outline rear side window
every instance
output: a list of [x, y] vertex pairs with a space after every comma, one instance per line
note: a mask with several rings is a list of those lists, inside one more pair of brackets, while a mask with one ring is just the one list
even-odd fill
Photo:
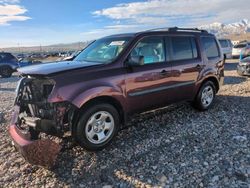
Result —
[[172, 45], [172, 59], [175, 60], [183, 60], [194, 59], [198, 57], [197, 49], [195, 39], [194, 37], [185, 37], [180, 36], [176, 37], [171, 37]]
[[202, 36], [201, 41], [205, 50], [205, 52], [207, 56], [208, 60], [210, 58], [214, 58], [219, 57], [219, 51], [215, 38], [211, 37], [203, 37]]

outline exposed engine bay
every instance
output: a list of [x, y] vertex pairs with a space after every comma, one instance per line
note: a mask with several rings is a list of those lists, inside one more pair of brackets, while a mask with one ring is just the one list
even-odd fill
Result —
[[52, 91], [54, 87], [55, 83], [53, 80], [47, 79], [40, 79], [28, 77], [26, 78], [22, 78], [19, 83], [17, 89], [17, 96], [14, 104], [20, 107], [20, 112], [17, 121], [17, 126], [22, 130], [27, 131], [31, 134], [31, 139], [37, 139], [40, 132], [45, 133], [49, 135], [59, 136], [63, 136], [66, 131], [69, 130], [68, 121], [67, 115], [71, 106], [73, 106], [66, 102], [52, 103], [48, 102], [48, 98]]

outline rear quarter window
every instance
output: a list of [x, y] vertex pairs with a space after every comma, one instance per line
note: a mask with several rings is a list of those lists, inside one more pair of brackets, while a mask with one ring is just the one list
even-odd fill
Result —
[[213, 58], [219, 57], [220, 53], [219, 54], [219, 49], [216, 41], [214, 37], [201, 37], [201, 41], [205, 51], [205, 53], [208, 59]]

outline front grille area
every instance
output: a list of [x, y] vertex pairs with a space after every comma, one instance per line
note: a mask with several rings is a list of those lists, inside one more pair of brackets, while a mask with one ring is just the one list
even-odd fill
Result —
[[55, 103], [49, 103], [47, 99], [51, 93], [55, 84], [52, 80], [44, 79], [37, 79], [25, 78], [21, 80], [19, 85], [17, 89], [17, 95], [15, 103], [20, 107], [20, 111], [18, 125], [21, 129], [26, 130], [30, 130], [30, 129], [54, 135], [60, 135], [64, 133], [65, 127], [65, 116], [69, 110], [70, 106], [67, 102]]

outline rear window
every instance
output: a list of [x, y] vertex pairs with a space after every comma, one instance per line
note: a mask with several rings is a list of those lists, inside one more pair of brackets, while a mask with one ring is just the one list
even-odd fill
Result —
[[205, 50], [205, 52], [207, 56], [208, 60], [210, 58], [214, 58], [219, 57], [219, 51], [216, 40], [214, 39], [216, 38], [210, 37], [203, 37], [202, 36], [201, 41]]
[[184, 60], [193, 59], [198, 57], [197, 49], [195, 39], [194, 37], [185, 37], [180, 36], [176, 37], [171, 37], [172, 43], [172, 56], [173, 60]]
[[16, 56], [11, 55], [13, 54], [7, 53], [0, 53], [0, 60], [7, 61], [16, 61], [18, 60], [14, 57]]
[[222, 48], [227, 48], [228, 46], [228, 41], [226, 40], [219, 40], [220, 44]]

